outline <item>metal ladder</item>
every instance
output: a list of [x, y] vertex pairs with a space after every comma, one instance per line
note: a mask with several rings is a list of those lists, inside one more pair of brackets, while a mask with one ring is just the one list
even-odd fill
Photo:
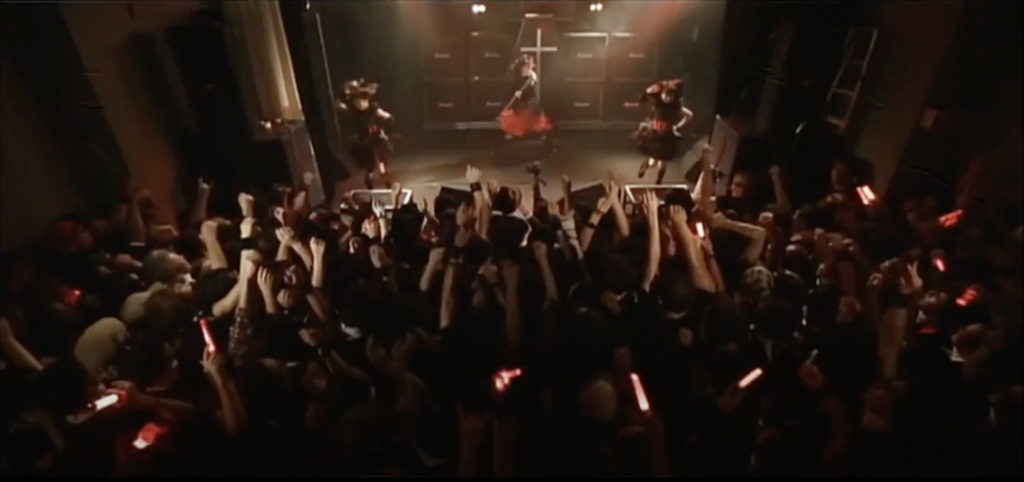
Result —
[[846, 38], [844, 58], [827, 96], [825, 121], [836, 127], [838, 134], [844, 134], [858, 101], [864, 76], [875, 47], [879, 31], [873, 27], [858, 27], [850, 29]]

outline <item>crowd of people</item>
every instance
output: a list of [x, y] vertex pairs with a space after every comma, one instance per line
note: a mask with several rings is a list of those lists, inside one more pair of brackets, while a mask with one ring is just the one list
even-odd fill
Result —
[[460, 476], [915, 475], [1021, 475], [1020, 228], [992, 217], [983, 205], [939, 206], [930, 195], [907, 200], [901, 211], [867, 196], [842, 159], [834, 163], [829, 196], [814, 205], [790, 206], [782, 171], [771, 168], [769, 203], [754, 195], [758, 173], [735, 173], [728, 193], [715, 197], [708, 182], [716, 153], [704, 148], [701, 179], [692, 190], [673, 190], [661, 200], [650, 190], [633, 203], [611, 173], [596, 206], [574, 200], [570, 181], [563, 180], [563, 199], [550, 201], [495, 182], [470, 165], [465, 172], [473, 200], [460, 202], [444, 196], [397, 205], [393, 210], [350, 196], [345, 207], [311, 206], [304, 191], [277, 188], [238, 194], [238, 210], [207, 213], [212, 186], [200, 179], [196, 199], [175, 227], [156, 223], [152, 201], [142, 189], [103, 212], [64, 217], [44, 240], [3, 259], [0, 381], [3, 411], [2, 473], [48, 475], [456, 475]]

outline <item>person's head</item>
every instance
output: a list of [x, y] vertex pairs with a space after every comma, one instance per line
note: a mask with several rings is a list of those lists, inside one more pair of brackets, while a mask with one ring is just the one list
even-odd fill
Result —
[[143, 261], [143, 280], [148, 284], [156, 283], [171, 284], [180, 279], [185, 277], [191, 273], [191, 264], [182, 256], [168, 250], [155, 250], [146, 257]]
[[658, 289], [663, 308], [670, 312], [677, 313], [689, 311], [692, 307], [695, 295], [693, 284], [688, 274], [680, 271], [668, 272], [659, 280]]
[[730, 196], [739, 199], [747, 199], [753, 196], [753, 192], [754, 188], [753, 183], [753, 177], [749, 171], [738, 171], [733, 174], [729, 188]]
[[525, 54], [516, 59], [516, 60], [513, 64], [512, 70], [516, 75], [527, 76], [535, 67], [535, 62], [533, 56]]
[[740, 294], [750, 301], [756, 303], [768, 297], [772, 291], [774, 284], [774, 276], [768, 269], [762, 266], [754, 266], [747, 269], [742, 275], [740, 287]]
[[578, 400], [581, 412], [586, 416], [601, 423], [608, 423], [612, 421], [618, 412], [618, 397], [612, 384], [604, 377], [597, 377], [589, 382], [578, 395]]
[[853, 188], [854, 178], [854, 174], [848, 161], [844, 159], [836, 159], [833, 163], [830, 173], [830, 180], [831, 186], [834, 191], [845, 191]]
[[659, 82], [659, 96], [662, 102], [667, 103], [672, 103], [678, 100], [682, 94], [683, 83], [681, 79], [673, 79]]

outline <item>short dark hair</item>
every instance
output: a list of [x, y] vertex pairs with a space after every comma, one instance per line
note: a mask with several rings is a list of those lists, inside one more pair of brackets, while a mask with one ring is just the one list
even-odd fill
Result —
[[142, 272], [143, 278], [146, 283], [156, 283], [154, 282], [167, 283], [172, 282], [177, 275], [171, 260], [172, 251], [160, 249], [152, 251], [149, 255], [144, 258]]

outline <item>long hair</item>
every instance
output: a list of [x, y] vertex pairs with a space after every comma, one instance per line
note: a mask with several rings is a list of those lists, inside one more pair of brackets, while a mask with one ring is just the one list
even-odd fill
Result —
[[647, 88], [641, 98], [649, 97], [659, 97], [663, 92], [667, 92], [674, 101], [676, 101], [682, 98], [684, 83], [682, 79], [669, 79], [656, 82]]
[[517, 78], [520, 74], [519, 74], [523, 67], [534, 61], [532, 56], [528, 54], [524, 54], [514, 59], [509, 68], [509, 76], [513, 78]]

